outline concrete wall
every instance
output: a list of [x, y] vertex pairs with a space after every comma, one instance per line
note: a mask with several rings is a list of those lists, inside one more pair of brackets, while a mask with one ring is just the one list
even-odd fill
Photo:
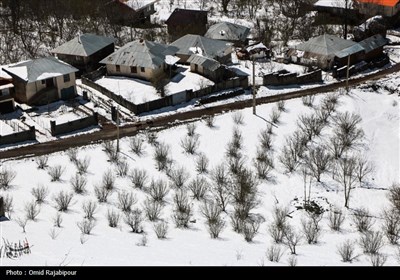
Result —
[[0, 146], [2, 145], [15, 144], [15, 143], [27, 141], [32, 140], [36, 140], [35, 129], [35, 127], [33, 126], [28, 130], [24, 131], [8, 135], [2, 136], [0, 136]]
[[65, 123], [59, 124], [57, 125], [55, 121], [51, 121], [50, 123], [51, 127], [51, 134], [54, 136], [69, 133], [74, 131], [83, 129], [88, 127], [93, 126], [98, 124], [98, 117], [97, 113], [94, 113], [93, 115], [76, 120]]
[[157, 69], [144, 68], [145, 72], [141, 72], [141, 67], [137, 67], [137, 73], [131, 73], [131, 69], [130, 66], [125, 66], [121, 65], [120, 68], [120, 72], [116, 72], [116, 66], [114, 65], [106, 64], [108, 76], [109, 75], [124, 76], [143, 79], [150, 81], [149, 80], [155, 79], [163, 74], [164, 70], [163, 64]]

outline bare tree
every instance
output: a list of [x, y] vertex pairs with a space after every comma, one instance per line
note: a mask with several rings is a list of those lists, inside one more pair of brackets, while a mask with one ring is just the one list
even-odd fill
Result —
[[25, 204], [24, 207], [26, 214], [26, 218], [29, 220], [35, 221], [36, 219], [36, 218], [40, 212], [40, 207], [36, 201], [32, 201], [30, 202]]
[[273, 220], [268, 229], [269, 232], [271, 236], [276, 243], [282, 243], [286, 234], [286, 231], [288, 227], [287, 218], [289, 214], [289, 209], [286, 207], [281, 207], [275, 206], [273, 210]]
[[286, 226], [286, 227], [283, 233], [284, 233], [284, 237], [283, 242], [290, 250], [292, 255], [293, 254], [296, 255], [296, 249], [297, 245], [301, 242], [302, 238], [302, 236], [291, 226]]
[[48, 188], [42, 185], [38, 185], [37, 187], [32, 189], [31, 192], [34, 197], [35, 197], [36, 201], [36, 203], [40, 204], [44, 203], [45, 200], [49, 192]]
[[68, 209], [73, 197], [73, 193], [71, 192], [60, 191], [59, 193], [55, 195], [53, 199], [56, 204], [56, 207], [58, 211], [66, 212]]
[[389, 195], [388, 193], [389, 200], [394, 208], [400, 213], [400, 184], [398, 183], [394, 183], [390, 186], [389, 191]]
[[347, 150], [353, 148], [363, 139], [364, 135], [363, 130], [358, 127], [362, 120], [360, 116], [356, 114], [352, 113], [344, 112], [346, 113], [338, 113], [334, 119], [336, 125], [334, 129], [334, 133], [339, 139], [341, 147], [342, 145], [342, 150], [346, 151]]
[[222, 210], [219, 206], [218, 202], [214, 201], [205, 201], [201, 208], [201, 212], [202, 214], [206, 219], [206, 223], [208, 227], [209, 235], [210, 233], [211, 238], [218, 238], [219, 235], [225, 226], [225, 222], [224, 221], [221, 217]]
[[15, 219], [15, 220], [17, 223], [21, 228], [23, 233], [26, 233], [26, 227], [28, 220], [29, 219], [25, 217], [23, 218], [18, 217], [16, 218]]
[[201, 153], [197, 156], [196, 161], [196, 169], [197, 173], [202, 174], [206, 173], [208, 172], [209, 160], [205, 154], [203, 153]]
[[365, 157], [359, 156], [358, 158], [357, 156], [356, 169], [356, 173], [360, 188], [362, 185], [364, 178], [373, 172], [374, 171], [374, 167], [372, 163]]
[[318, 146], [314, 148], [310, 148], [308, 154], [305, 158], [305, 162], [310, 174], [312, 174], [317, 181], [319, 183], [321, 179], [321, 175], [329, 169], [331, 161], [331, 157], [329, 153], [326, 151], [326, 147], [322, 146]]
[[388, 210], [384, 210], [383, 213], [384, 221], [383, 226], [383, 230], [386, 236], [390, 243], [394, 245], [397, 244], [400, 239], [400, 213], [398, 212], [394, 209], [390, 209]]
[[168, 184], [164, 181], [161, 179], [157, 180], [152, 180], [150, 184], [149, 188], [147, 191], [149, 195], [153, 200], [153, 201], [163, 203], [165, 199], [165, 198], [169, 191], [168, 188]]
[[317, 116], [316, 114], [312, 114], [310, 115], [303, 115], [299, 116], [297, 123], [298, 126], [300, 130], [301, 131], [307, 136], [307, 140], [310, 141], [314, 138], [312, 137], [319, 136], [324, 126], [324, 125]]
[[355, 188], [355, 185], [357, 181], [356, 170], [357, 172], [357, 160], [353, 157], [347, 157], [339, 159], [336, 163], [335, 170], [334, 169], [335, 179], [343, 188], [344, 192], [344, 199], [345, 201], [344, 206], [348, 209], [351, 195], [351, 191]]
[[368, 209], [364, 208], [357, 208], [359, 209], [355, 209], [353, 215], [353, 221], [355, 224], [359, 232], [367, 232], [371, 230], [374, 223], [373, 219]]
[[343, 262], [350, 262], [350, 264], [353, 260], [357, 259], [358, 255], [355, 255], [355, 248], [354, 241], [348, 240], [346, 240], [346, 241], [338, 246], [337, 249], [338, 254], [341, 256]]
[[96, 211], [98, 207], [97, 203], [94, 201], [87, 200], [89, 201], [84, 201], [82, 204], [82, 209], [84, 213], [84, 218], [87, 219], [91, 220], [94, 219], [94, 214]]
[[319, 224], [322, 219], [323, 215], [324, 214], [321, 214], [309, 213], [308, 218], [301, 221], [302, 225], [303, 232], [305, 236], [308, 243], [309, 244], [314, 244], [318, 242], [319, 237], [321, 233], [321, 228]]

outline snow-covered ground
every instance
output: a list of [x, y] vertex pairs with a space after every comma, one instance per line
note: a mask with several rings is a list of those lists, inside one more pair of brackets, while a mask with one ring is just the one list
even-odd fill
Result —
[[[15, 260], [3, 259], [5, 266], [24, 265], [130, 265], [226, 265], [231, 266], [254, 265], [287, 265], [290, 252], [286, 249], [279, 263], [267, 261], [266, 250], [274, 243], [267, 229], [272, 221], [273, 206], [289, 206], [292, 212], [288, 222], [300, 232], [302, 219], [305, 214], [303, 210], [295, 210], [293, 204], [297, 197], [301, 202], [303, 195], [303, 181], [299, 173], [285, 174], [277, 158], [285, 142], [284, 138], [296, 129], [296, 120], [300, 114], [311, 113], [314, 109], [304, 106], [301, 99], [286, 101], [286, 111], [282, 113], [278, 127], [273, 129], [273, 145], [275, 168], [270, 181], [261, 181], [258, 187], [261, 203], [254, 211], [266, 218], [253, 242], [247, 243], [241, 235], [233, 232], [229, 216], [223, 214], [226, 226], [218, 239], [211, 239], [204, 224], [205, 220], [198, 209], [202, 203], [191, 199], [195, 223], [190, 223], [189, 229], [176, 229], [172, 218], [173, 198], [175, 190], [170, 187], [161, 217], [168, 222], [169, 228], [166, 240], [158, 240], [153, 230], [153, 223], [147, 220], [143, 223], [147, 238], [147, 246], [139, 246], [144, 235], [132, 233], [124, 221], [122, 213], [117, 207], [118, 193], [125, 190], [134, 193], [139, 201], [133, 206], [143, 209], [144, 199], [149, 196], [143, 191], [133, 188], [128, 178], [115, 177], [116, 189], [110, 195], [107, 203], [100, 203], [94, 216], [96, 224], [91, 234], [82, 236], [76, 224], [83, 219], [82, 202], [96, 199], [93, 188], [100, 183], [103, 173], [107, 170], [116, 171], [115, 164], [110, 163], [101, 145], [92, 145], [79, 149], [78, 158], [90, 157], [90, 164], [87, 179], [87, 192], [83, 195], [74, 195], [70, 210], [62, 214], [63, 221], [61, 228], [53, 227], [52, 219], [57, 212], [53, 198], [60, 191], [72, 191], [69, 181], [76, 172], [76, 167], [69, 160], [66, 152], [52, 154], [49, 159], [48, 166], [62, 165], [65, 169], [61, 182], [51, 182], [46, 170], [39, 170], [34, 159], [8, 160], [2, 163], [2, 168], [15, 169], [17, 176], [9, 190], [0, 190], [0, 195], [13, 196], [14, 206], [10, 222], [2, 222], [4, 239], [14, 243], [27, 238], [32, 246], [32, 253]], [[390, 94], [382, 87], [377, 92], [365, 85], [352, 90], [351, 95], [341, 95], [338, 111], [358, 113], [362, 118], [361, 126], [365, 133], [365, 143], [358, 148], [374, 163], [376, 169], [373, 175], [368, 177], [368, 188], [357, 188], [352, 192], [349, 211], [344, 208], [343, 189], [327, 174], [322, 174], [322, 184], [313, 183], [312, 198], [326, 198], [329, 203], [341, 208], [347, 216], [341, 232], [332, 232], [328, 225], [328, 213], [324, 214], [321, 224], [322, 234], [318, 243], [310, 246], [303, 238], [297, 249], [297, 265], [311, 265], [315, 266], [370, 265], [369, 258], [363, 252], [357, 241], [360, 237], [351, 219], [353, 209], [363, 206], [370, 210], [376, 221], [373, 228], [379, 230], [383, 221], [379, 218], [383, 208], [388, 206], [387, 189], [393, 182], [398, 182], [400, 175], [399, 153], [400, 129], [399, 97], [395, 94]], [[259, 132], [266, 127], [266, 123], [276, 103], [257, 106], [257, 115], [253, 115], [251, 108], [240, 110], [244, 118], [242, 125], [235, 125], [233, 117], [237, 112], [229, 112], [215, 117], [215, 128], [210, 128], [202, 121], [196, 122], [196, 132], [199, 136], [199, 150], [210, 159], [210, 168], [225, 161], [225, 151], [235, 126], [241, 131], [243, 138], [243, 150], [246, 167], [252, 168], [252, 160], [255, 156]], [[170, 145], [173, 168], [184, 167], [192, 179], [196, 176], [195, 165], [196, 156], [184, 154], [180, 142], [187, 133], [185, 124], [158, 132], [158, 141]], [[164, 173], [157, 170], [153, 159], [154, 147], [147, 143], [143, 135], [145, 151], [140, 157], [129, 151], [129, 138], [121, 139], [121, 156], [129, 165], [130, 170], [137, 168], [146, 170], [150, 178], [169, 180]], [[41, 184], [49, 188], [49, 194], [35, 222], [29, 221], [24, 234], [15, 221], [17, 217], [25, 216], [24, 205], [32, 200], [31, 189]], [[361, 255], [352, 263], [343, 263], [337, 252], [337, 246], [349, 238], [356, 246], [356, 253]], [[381, 250], [387, 257], [386, 265], [397, 265], [395, 254], [397, 247], [386, 243]], [[118, 228], [110, 228], [105, 215], [110, 208], [122, 214]], [[331, 128], [326, 128], [317, 142], [326, 141], [331, 134]], [[393, 75], [390, 80], [383, 80], [383, 84], [398, 83], [398, 75]], [[318, 105], [327, 94], [317, 96], [313, 104]], [[230, 204], [228, 214], [234, 210]], [[205, 178], [210, 180], [206, 173]]]
[[208, 86], [214, 85], [214, 83], [208, 79], [196, 73], [190, 71], [190, 67], [182, 65], [179, 65], [179, 73], [173, 77], [169, 83], [166, 86], [167, 95], [173, 94], [185, 90], [189, 90], [191, 89], [195, 91]]

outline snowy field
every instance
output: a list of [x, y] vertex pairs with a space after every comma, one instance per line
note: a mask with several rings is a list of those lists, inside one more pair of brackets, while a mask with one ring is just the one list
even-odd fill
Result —
[[[154, 159], [155, 146], [149, 144], [145, 135], [138, 136], [143, 142], [143, 153], [139, 156], [129, 150], [130, 138], [122, 138], [120, 158], [128, 164], [130, 173], [135, 169], [146, 170], [148, 176], [147, 189], [151, 179], [162, 179], [170, 185], [159, 217], [168, 223], [167, 239], [158, 239], [153, 229], [154, 223], [145, 218], [142, 224], [145, 234], [132, 233], [130, 227], [124, 222], [124, 214], [119, 208], [118, 197], [123, 191], [132, 192], [137, 199], [132, 209], [139, 208], [144, 211], [145, 200], [150, 197], [148, 192], [133, 187], [129, 178], [116, 175], [116, 164], [110, 162], [102, 145], [94, 145], [79, 149], [77, 155], [80, 160], [86, 158], [90, 159], [85, 193], [74, 195], [68, 211], [61, 213], [62, 220], [61, 227], [55, 227], [53, 220], [57, 213], [55, 198], [60, 191], [73, 192], [69, 179], [76, 175], [77, 169], [65, 152], [53, 154], [49, 157], [48, 166], [61, 165], [64, 169], [60, 182], [51, 182], [48, 167], [44, 170], [38, 168], [35, 159], [9, 160], [3, 162], [2, 168], [16, 171], [16, 177], [8, 190], [0, 189], [0, 195], [13, 198], [14, 209], [11, 213], [11, 222], [2, 222], [4, 238], [12, 243], [27, 238], [32, 246], [32, 253], [15, 260], [3, 259], [5, 266], [32, 265], [119, 265], [123, 266], [142, 265], [216, 265], [241, 266], [273, 265], [286, 266], [291, 256], [289, 248], [280, 244], [283, 254], [278, 262], [269, 262], [266, 252], [274, 243], [268, 230], [273, 221], [272, 208], [288, 206], [290, 211], [288, 223], [301, 233], [301, 220], [306, 218], [305, 210], [296, 210], [295, 205], [304, 199], [302, 177], [299, 171], [288, 173], [278, 159], [285, 144], [285, 137], [292, 134], [297, 127], [296, 122], [300, 114], [311, 114], [328, 94], [316, 96], [312, 108], [304, 105], [301, 99], [287, 101], [277, 126], [273, 128], [272, 141], [272, 157], [275, 167], [268, 180], [260, 180], [257, 186], [260, 203], [251, 213], [263, 215], [265, 220], [260, 226], [258, 233], [251, 242], [246, 242], [243, 235], [233, 231], [229, 216], [234, 210], [232, 201], [227, 207], [227, 213], [221, 213], [225, 226], [217, 239], [211, 239], [200, 210], [202, 202], [189, 197], [189, 203], [194, 210], [188, 229], [176, 228], [173, 217], [174, 194], [178, 192], [165, 172], [157, 170]], [[359, 114], [362, 119], [360, 125], [366, 136], [356, 150], [366, 155], [375, 167], [375, 172], [366, 178], [363, 187], [358, 186], [351, 192], [350, 209], [344, 208], [343, 188], [334, 180], [329, 172], [322, 174], [321, 183], [312, 182], [311, 198], [316, 201], [326, 201], [320, 205], [328, 211], [330, 205], [342, 209], [346, 217], [341, 232], [332, 231], [329, 226], [329, 213], [325, 212], [320, 223], [321, 235], [316, 244], [308, 244], [304, 236], [297, 247], [297, 266], [310, 265], [315, 266], [370, 265], [369, 257], [363, 251], [358, 242], [361, 235], [357, 230], [352, 219], [354, 208], [367, 207], [374, 219], [373, 230], [380, 230], [382, 223], [381, 215], [383, 208], [388, 207], [387, 190], [390, 185], [399, 180], [400, 126], [398, 95], [390, 94], [381, 86], [377, 92], [364, 85], [351, 91], [350, 95], [341, 95], [336, 113], [347, 112]], [[185, 154], [180, 144], [187, 134], [186, 124], [157, 132], [157, 142], [169, 145], [173, 171], [184, 167], [190, 178], [183, 188], [191, 195], [188, 182], [198, 176], [203, 178], [213, 185], [210, 173], [198, 175], [195, 162], [201, 152], [209, 159], [209, 171], [221, 163], [227, 162], [225, 152], [236, 126], [243, 138], [242, 149], [244, 165], [254, 171], [253, 162], [259, 142], [258, 137], [260, 131], [266, 128], [272, 112], [276, 110], [276, 103], [257, 106], [257, 116], [253, 115], [251, 108], [240, 111], [244, 119], [240, 125], [233, 120], [239, 116], [235, 111], [214, 117], [214, 127], [210, 128], [204, 121], [195, 122], [195, 129], [199, 142], [196, 155]], [[97, 201], [94, 189], [99, 185], [106, 170], [111, 170], [115, 177], [113, 190], [105, 203], [99, 203], [94, 215], [95, 226], [89, 235], [82, 235], [77, 225], [85, 217], [81, 205], [88, 201]], [[44, 202], [36, 208], [41, 209], [35, 221], [28, 221], [25, 234], [15, 220], [25, 217], [25, 205], [34, 199], [30, 191], [41, 185], [47, 187], [49, 192]], [[360, 256], [350, 264], [342, 262], [336, 248], [347, 239], [355, 244], [355, 254]], [[388, 243], [385, 237], [385, 243], [380, 252], [388, 256], [385, 265], [398, 265], [396, 258], [397, 247]], [[312, 141], [312, 145], [326, 143], [331, 135], [334, 124], [331, 119], [320, 135]], [[117, 228], [108, 227], [107, 212], [112, 210], [121, 215]], [[398, 77], [394, 76], [384, 84], [397, 81]], [[206, 194], [209, 200], [214, 196], [209, 189]]]

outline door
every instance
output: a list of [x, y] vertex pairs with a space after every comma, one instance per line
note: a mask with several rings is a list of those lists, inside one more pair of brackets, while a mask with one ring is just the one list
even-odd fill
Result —
[[54, 82], [53, 78], [48, 78], [50, 79], [46, 79], [46, 86], [47, 88], [54, 87]]

